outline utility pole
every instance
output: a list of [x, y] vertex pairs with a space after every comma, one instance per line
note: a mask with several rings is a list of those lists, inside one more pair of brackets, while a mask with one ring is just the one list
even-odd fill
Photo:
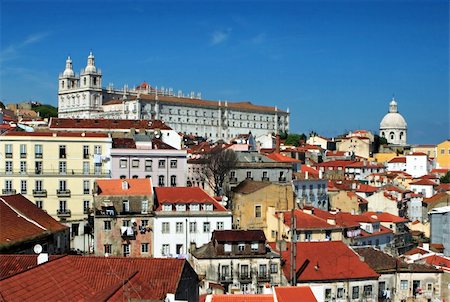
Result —
[[290, 254], [291, 262], [290, 260], [291, 265], [290, 269], [291, 275], [291, 285], [294, 286], [296, 285], [296, 233], [296, 223], [295, 214], [295, 210], [294, 207], [291, 211], [291, 227], [290, 225], [291, 233], [291, 247]]

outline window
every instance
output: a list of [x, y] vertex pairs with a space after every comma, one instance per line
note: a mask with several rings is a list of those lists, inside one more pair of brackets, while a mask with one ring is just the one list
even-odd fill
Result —
[[199, 204], [191, 204], [190, 207], [190, 211], [199, 211], [200, 209], [200, 208]]
[[241, 283], [240, 288], [241, 286], [241, 292], [244, 293], [249, 293], [249, 284], [245, 283]]
[[20, 174], [26, 174], [27, 170], [27, 162], [25, 161], [20, 161]]
[[222, 222], [217, 222], [216, 225], [216, 229], [219, 230], [223, 230], [224, 228], [224, 223]]
[[184, 204], [176, 204], [176, 211], [186, 211], [186, 205]]
[[210, 222], [204, 222], [203, 225], [203, 232], [205, 233], [210, 232]]
[[104, 222], [104, 230], [111, 230], [111, 221], [107, 220], [105, 221]]
[[168, 244], [163, 244], [162, 247], [162, 255], [165, 256], [169, 255], [170, 253], [170, 245]]
[[231, 252], [232, 250], [232, 245], [228, 243], [225, 243], [224, 246], [224, 252]]
[[145, 171], [152, 171], [152, 160], [146, 159], [145, 162]]
[[71, 236], [74, 237], [79, 235], [79, 224], [77, 223], [73, 223], [71, 226]]
[[261, 218], [261, 205], [256, 205], [255, 208], [255, 217], [257, 218]]
[[371, 297], [372, 295], [372, 285], [365, 285], [364, 288], [364, 296], [367, 297]]
[[67, 189], [67, 184], [66, 180], [60, 180], [59, 183], [59, 190], [62, 191], [66, 191]]
[[101, 155], [101, 146], [99, 145], [94, 145], [94, 154], [99, 155]]
[[359, 299], [359, 286], [353, 286], [352, 289], [352, 299]]
[[176, 222], [176, 233], [183, 233], [184, 231], [183, 222]]
[[14, 190], [12, 188], [12, 180], [5, 180], [5, 189], [6, 191], [10, 191]]
[[172, 205], [170, 204], [163, 204], [163, 211], [172, 211]]
[[329, 288], [325, 289], [325, 298], [326, 300], [330, 300], [332, 295], [331, 290], [332, 289]]
[[11, 174], [13, 170], [13, 162], [11, 161], [5, 161], [5, 170], [6, 174]]
[[35, 190], [38, 191], [42, 191], [43, 189], [43, 181], [41, 180], [36, 180], [35, 183]]
[[158, 184], [160, 187], [164, 187], [164, 175], [159, 175], [158, 178]]
[[89, 159], [89, 146], [85, 145], [83, 147], [83, 159]]
[[251, 179], [252, 179], [252, 172], [251, 171], [247, 171], [246, 174], [246, 178]]
[[67, 211], [67, 201], [65, 200], [60, 200], [59, 203], [59, 211], [63, 213]]
[[27, 154], [27, 150], [26, 146], [27, 148], [26, 144], [20, 144], [20, 158], [26, 158]]
[[278, 265], [275, 263], [271, 263], [270, 267], [270, 271], [272, 274], [277, 273], [278, 273]]
[[84, 180], [83, 183], [83, 194], [89, 194], [90, 192], [90, 181], [88, 180]]
[[130, 205], [129, 200], [123, 200], [122, 203], [122, 211], [125, 212], [129, 212], [130, 210]]
[[148, 253], [149, 251], [149, 243], [141, 243], [141, 253]]
[[245, 249], [245, 244], [243, 243], [239, 243], [238, 246], [238, 250], [239, 252], [243, 252]]
[[21, 180], [21, 194], [27, 194], [27, 180]]
[[267, 265], [265, 264], [260, 264], [259, 267], [259, 275], [262, 276], [266, 276], [267, 274]]
[[189, 227], [190, 234], [191, 233], [196, 233], [197, 231], [197, 223], [195, 222], [190, 222]]
[[89, 167], [89, 162], [83, 162], [83, 174], [89, 174], [90, 166]]
[[41, 200], [37, 200], [35, 201], [36, 205], [37, 208], [42, 209], [43, 207], [43, 201]]
[[127, 219], [126, 219], [122, 221], [122, 226], [125, 227], [130, 227], [131, 221]]
[[400, 283], [400, 289], [403, 290], [407, 290], [408, 288], [408, 280], [401, 280]]
[[130, 255], [130, 244], [123, 244], [123, 256], [125, 257], [129, 257]]
[[166, 162], [165, 160], [159, 160], [158, 163], [158, 167], [161, 168], [165, 168]]
[[177, 160], [171, 160], [170, 163], [170, 168], [177, 168]]
[[65, 159], [67, 155], [66, 152], [66, 146], [64, 145], [60, 145], [59, 148], [59, 158], [61, 159]]
[[67, 172], [66, 162], [64, 161], [60, 161], [59, 164], [59, 174], [66, 174]]
[[310, 231], [305, 231], [305, 239], [306, 241], [310, 241], [312, 238], [312, 232]]
[[176, 187], [176, 175], [171, 175], [171, 179], [170, 183], [171, 181], [171, 186], [174, 187]]
[[170, 226], [169, 222], [162, 222], [162, 233], [170, 233]]
[[432, 291], [433, 289], [433, 284], [431, 283], [427, 283], [427, 291]]
[[268, 180], [268, 172], [267, 171], [263, 171], [263, 177], [262, 175], [263, 179], [264, 180]]
[[139, 159], [132, 159], [132, 168], [139, 168]]
[[119, 167], [122, 168], [127, 168], [127, 159], [120, 159], [119, 162]]
[[251, 242], [251, 249], [253, 252], [258, 251], [259, 244], [257, 242], [253, 242], [252, 244]]
[[143, 214], [147, 214], [148, 212], [148, 200], [142, 200], [141, 205], [141, 213]]
[[12, 144], [5, 144], [5, 157], [7, 158], [11, 158], [13, 157], [12, 148]]
[[112, 252], [112, 245], [110, 244], [104, 244], [104, 253], [107, 254], [111, 254]]
[[337, 298], [340, 299], [344, 298], [344, 288], [338, 288], [337, 291]]
[[84, 200], [83, 203], [83, 209], [84, 213], [87, 213], [89, 211], [90, 207], [90, 201], [88, 200]]

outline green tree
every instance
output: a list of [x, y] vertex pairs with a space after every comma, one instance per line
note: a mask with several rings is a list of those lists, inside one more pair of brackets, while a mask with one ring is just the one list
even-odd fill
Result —
[[443, 183], [450, 183], [450, 171], [448, 171], [445, 175], [440, 178], [440, 182]]
[[302, 133], [303, 134], [288, 134], [286, 139], [285, 142], [286, 145], [291, 145], [296, 146], [296, 147], [300, 145], [300, 141], [306, 141], [306, 135]]
[[45, 118], [53, 117], [57, 117], [58, 113], [57, 108], [53, 106], [49, 105], [41, 105], [33, 108], [33, 110], [39, 113], [40, 117]]

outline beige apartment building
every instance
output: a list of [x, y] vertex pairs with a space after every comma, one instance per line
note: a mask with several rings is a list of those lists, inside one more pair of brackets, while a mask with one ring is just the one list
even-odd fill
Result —
[[3, 195], [20, 193], [35, 203], [37, 207], [44, 209], [50, 215], [71, 227], [71, 249], [87, 252], [91, 249], [93, 242], [89, 229], [88, 219], [93, 203], [92, 189], [96, 178], [110, 178], [110, 153], [112, 141], [108, 134], [98, 133], [72, 132], [9, 132], [0, 136], [0, 184]]

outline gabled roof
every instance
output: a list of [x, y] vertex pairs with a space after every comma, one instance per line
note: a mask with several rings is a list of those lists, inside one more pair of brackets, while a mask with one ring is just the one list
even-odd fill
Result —
[[133, 128], [138, 130], [141, 129], [147, 129], [172, 130], [172, 128], [168, 126], [163, 122], [159, 120], [154, 120], [150, 121], [146, 120], [139, 120], [105, 119], [85, 119], [63, 118], [51, 118], [49, 124], [49, 129], [92, 129], [115, 130], [128, 130]]
[[430, 186], [434, 186], [438, 185], [434, 182], [428, 179], [421, 179], [417, 181], [415, 181], [410, 183], [409, 185], [417, 185]]
[[[297, 283], [304, 283], [316, 281], [327, 282], [332, 282], [336, 280], [374, 279], [378, 279], [379, 275], [365, 263], [361, 261], [358, 255], [345, 244], [341, 241], [325, 241], [321, 242], [296, 242], [296, 266], [295, 270], [297, 275]], [[285, 261], [283, 271], [288, 280], [290, 280], [290, 263], [291, 243], [287, 243], [287, 250], [280, 253]]]
[[211, 241], [228, 242], [243, 242], [243, 241], [247, 242], [252, 241], [265, 242], [266, 238], [264, 232], [261, 230], [215, 230], [213, 232]]
[[385, 168], [385, 166], [383, 164], [379, 163], [374, 163], [361, 161], [357, 161], [348, 165], [347, 167], [356, 168], [363, 168], [378, 169]]
[[89, 137], [102, 138], [107, 138], [108, 134], [104, 133], [84, 132], [32, 132], [14, 131], [10, 131], [3, 134], [6, 136], [16, 136], [45, 137], [84, 137], [91, 138]]
[[406, 157], [396, 157], [392, 158], [389, 162], [388, 160], [388, 163], [405, 163], [406, 165]]
[[436, 191], [450, 191], [450, 183], [442, 183], [436, 187], [435, 188]]
[[293, 158], [291, 157], [286, 156], [279, 153], [273, 152], [275, 153], [266, 154], [266, 158], [267, 157], [275, 161], [275, 162], [292, 163], [299, 163], [302, 161]]
[[[326, 220], [318, 217], [314, 215], [308, 214], [300, 210], [294, 210], [294, 214], [296, 222], [296, 226], [295, 226], [297, 230], [312, 230], [337, 229], [341, 227], [329, 224]], [[289, 227], [291, 226], [291, 211], [285, 211], [284, 214], [284, 224]]]
[[296, 302], [300, 301], [305, 302], [317, 302], [317, 300], [309, 286], [282, 286], [278, 287], [274, 287], [276, 297], [278, 302]]
[[[37, 261], [38, 255], [36, 254], [24, 255], [26, 254], [14, 254], [10, 255], [4, 254], [0, 254], [0, 280], [4, 279], [32, 268], [38, 266]], [[49, 261], [56, 259], [64, 255], [49, 255]]]
[[29, 200], [20, 194], [12, 195], [0, 196], [0, 245], [8, 246], [42, 236], [48, 235], [52, 233], [62, 231], [68, 228], [68, 227], [58, 222], [44, 211], [38, 208]]
[[214, 207], [214, 211], [226, 211], [226, 209], [211, 196], [202, 189], [198, 187], [155, 187], [155, 192], [156, 198], [158, 205], [157, 211], [160, 211], [162, 208], [162, 204], [212, 204]]
[[147, 195], [151, 195], [153, 194], [151, 178], [145, 178], [143, 179], [97, 179], [96, 183], [98, 187], [98, 195], [105, 196], [124, 196]]
[[428, 198], [424, 198], [423, 201], [423, 202], [427, 204], [431, 204], [447, 200], [450, 200], [450, 194], [449, 194], [445, 192], [439, 192], [434, 195]]
[[404, 218], [391, 214], [387, 212], [366, 212], [361, 215], [363, 215], [369, 217], [370, 217], [381, 222], [391, 222], [395, 223], [408, 222], [408, 220]]
[[0, 281], [0, 294], [5, 301], [107, 301], [121, 301], [125, 293], [128, 299], [135, 300], [139, 299], [150, 300], [163, 300], [167, 293], [176, 293], [184, 268], [189, 265], [185, 260], [175, 259], [132, 258], [65, 256], [35, 267], [26, 271]]

